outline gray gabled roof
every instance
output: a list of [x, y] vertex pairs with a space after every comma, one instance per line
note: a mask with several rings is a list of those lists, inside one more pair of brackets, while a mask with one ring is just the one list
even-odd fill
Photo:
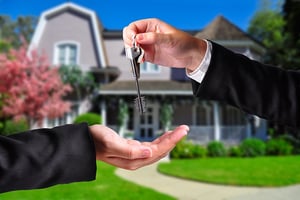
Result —
[[202, 30], [195, 34], [196, 37], [210, 40], [215, 41], [225, 46], [244, 46], [251, 47], [258, 50], [260, 52], [264, 52], [265, 48], [263, 44], [247, 33], [232, 23], [224, 17], [221, 15], [219, 15], [210, 23]]
[[250, 38], [249, 39], [250, 36], [238, 27], [225, 18], [223, 16], [219, 15], [201, 31], [196, 34], [195, 36], [197, 37], [204, 38], [212, 40], [249, 40]]

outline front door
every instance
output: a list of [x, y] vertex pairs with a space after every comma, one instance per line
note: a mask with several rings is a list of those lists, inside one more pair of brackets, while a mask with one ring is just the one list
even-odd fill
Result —
[[156, 133], [158, 129], [159, 124], [158, 111], [158, 104], [147, 104], [146, 108], [146, 112], [144, 114], [140, 115], [138, 111], [135, 111], [135, 129], [136, 139], [143, 141], [151, 141], [156, 137]]

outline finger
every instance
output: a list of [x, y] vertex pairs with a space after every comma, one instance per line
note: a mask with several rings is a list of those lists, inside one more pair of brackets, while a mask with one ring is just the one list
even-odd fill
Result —
[[128, 27], [124, 27], [123, 30], [123, 38], [124, 44], [126, 48], [131, 47], [133, 42], [132, 41], [133, 36], [136, 35], [136, 32], [132, 29]]
[[123, 139], [122, 142], [120, 142], [112, 147], [111, 148], [110, 153], [105, 156], [108, 157], [117, 157], [131, 160], [143, 158], [148, 158], [152, 156], [152, 150], [149, 146], [143, 145], [138, 141], [136, 140], [127, 140]]
[[155, 140], [154, 139], [153, 144], [158, 144], [162, 143], [166, 145], [170, 143], [175, 144], [181, 140], [184, 136], [186, 136], [189, 130], [189, 127], [186, 125], [182, 125], [177, 127], [172, 131], [168, 131], [161, 136]]

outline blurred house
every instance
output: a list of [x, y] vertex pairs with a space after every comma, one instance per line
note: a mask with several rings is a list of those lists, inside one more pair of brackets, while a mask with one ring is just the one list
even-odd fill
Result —
[[[125, 102], [128, 106], [128, 118], [123, 128], [126, 133], [133, 133], [134, 138], [145, 141], [152, 140], [164, 132], [161, 121], [162, 105], [171, 105], [173, 112], [171, 122], [172, 127], [182, 124], [188, 124], [191, 129], [189, 138], [201, 143], [206, 143], [212, 140], [221, 140], [227, 143], [237, 143], [243, 139], [254, 135], [263, 139], [266, 137], [266, 122], [258, 117], [248, 115], [235, 108], [213, 101], [201, 101], [193, 96], [191, 84], [183, 69], [165, 67], [146, 62], [141, 65], [141, 71], [140, 86], [142, 95], [146, 97], [146, 113], [141, 116], [135, 108], [133, 102], [136, 96], [136, 87], [129, 60], [126, 57], [122, 37], [122, 30], [106, 30], [93, 10], [68, 2], [45, 11], [42, 14], [30, 45], [30, 49], [36, 48], [40, 51], [44, 51], [54, 65], [79, 65], [83, 71], [91, 71], [99, 84], [99, 88], [96, 99], [93, 103], [88, 99], [84, 99], [79, 102], [74, 101], [73, 111], [62, 119], [54, 121], [45, 120], [45, 126], [53, 126], [65, 123], [71, 123], [75, 116], [93, 109], [101, 114], [105, 125], [118, 130], [118, 115], [120, 102]], [[236, 52], [241, 53], [255, 60], [260, 60], [265, 50], [262, 45], [222, 16], [218, 16], [202, 30], [186, 32], [197, 37], [210, 39]]]

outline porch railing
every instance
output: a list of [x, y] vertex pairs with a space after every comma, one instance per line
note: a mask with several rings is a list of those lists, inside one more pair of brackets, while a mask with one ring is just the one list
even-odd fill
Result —
[[[221, 126], [220, 129], [220, 141], [226, 144], [232, 145], [233, 144], [238, 144], [248, 136], [249, 131], [246, 126]], [[215, 134], [215, 130], [213, 126], [190, 126], [190, 130], [187, 139], [192, 140], [197, 143], [202, 144], [206, 144], [210, 142], [211, 141], [216, 140]]]

